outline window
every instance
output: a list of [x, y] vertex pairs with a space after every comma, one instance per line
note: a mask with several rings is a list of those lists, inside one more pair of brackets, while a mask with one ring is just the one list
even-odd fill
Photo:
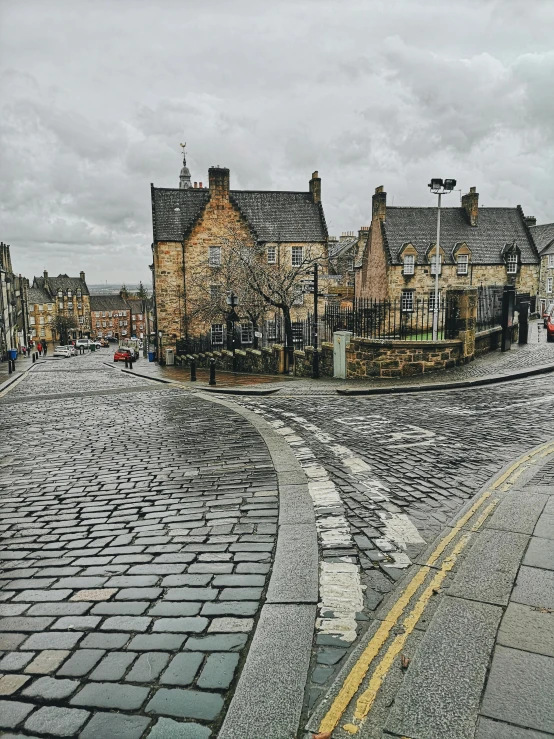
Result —
[[[436, 254], [432, 254], [430, 257], [430, 262], [431, 268], [430, 272], [432, 276], [436, 274]], [[439, 253], [438, 268], [438, 273], [440, 276], [442, 269], [442, 257]]]
[[[435, 308], [435, 294], [433, 290], [431, 293], [430, 291], [428, 303], [429, 312], [434, 312]], [[441, 294], [439, 290], [438, 299], [438, 308], [440, 311], [441, 299]]]
[[39, 318], [39, 323], [40, 325], [44, 325], [44, 318], [45, 317], [41, 316]]
[[403, 275], [413, 275], [415, 271], [415, 255], [405, 255], [403, 262]]
[[214, 247], [209, 247], [209, 256], [208, 260], [209, 262], [209, 266], [213, 267], [217, 267], [221, 266], [221, 247], [217, 246], [212, 246]]
[[554, 281], [554, 277], [548, 277], [547, 279], [546, 288], [546, 292], [550, 294], [554, 291], [553, 285]]
[[35, 325], [35, 317], [33, 316], [29, 316], [29, 324], [33, 326]]
[[267, 321], [266, 327], [267, 335], [268, 340], [276, 340], [277, 338], [277, 328], [276, 321]]
[[211, 334], [212, 344], [217, 345], [223, 345], [223, 324], [212, 324], [211, 330]]
[[78, 318], [80, 324], [84, 324], [84, 318], [83, 316], [79, 316], [79, 320]]
[[554, 254], [549, 254], [548, 257], [548, 268], [554, 268]]
[[78, 298], [81, 298], [82, 294], [81, 289], [77, 289], [77, 290], [76, 294]]
[[47, 306], [48, 311], [50, 311], [50, 313], [53, 309], [53, 304], [51, 303], [50, 302]]
[[63, 292], [60, 288], [58, 291], [58, 298], [62, 298], [63, 296]]
[[303, 261], [303, 247], [292, 247], [292, 266], [295, 267], [301, 266]]
[[68, 289], [67, 294], [68, 298], [71, 298], [72, 296], [72, 291]]
[[457, 260], [457, 275], [464, 275], [468, 274], [469, 255], [459, 254]]
[[518, 266], [518, 257], [517, 253], [508, 253], [506, 260], [506, 269], [508, 274], [516, 274]]
[[68, 308], [69, 310], [73, 310], [73, 304], [72, 302], [68, 302]]
[[63, 311], [64, 306], [63, 302], [60, 302], [59, 305], [59, 310], [62, 310]]
[[45, 333], [45, 329], [43, 328], [42, 327], [40, 331], [40, 335], [43, 339], [44, 338], [46, 334]]
[[77, 308], [79, 309], [77, 310], [82, 310], [82, 303], [78, 303]]
[[210, 299], [213, 301], [217, 301], [220, 299], [221, 295], [220, 285], [210, 285]]
[[102, 327], [104, 328], [106, 327], [106, 323], [104, 320], [102, 323]]
[[401, 311], [406, 312], [413, 311], [414, 292], [410, 290], [403, 290], [401, 296]]
[[[113, 312], [109, 311], [111, 312], [108, 312], [108, 317], [111, 318], [113, 317]], [[105, 312], [101, 315], [106, 316], [106, 313]]]
[[38, 304], [38, 311], [41, 312], [43, 311], [43, 306], [42, 304]]
[[275, 246], [269, 246], [267, 249], [267, 260], [268, 264], [276, 264], [277, 260], [277, 250]]
[[241, 343], [244, 344], [252, 343], [253, 335], [253, 327], [251, 322], [247, 322], [245, 323], [241, 323]]
[[96, 328], [100, 328], [101, 326], [101, 324], [98, 320], [96, 323]]

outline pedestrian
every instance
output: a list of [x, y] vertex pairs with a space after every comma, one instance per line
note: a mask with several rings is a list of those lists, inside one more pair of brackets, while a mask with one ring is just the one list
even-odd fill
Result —
[[47, 353], [47, 344], [48, 343], [44, 342], [43, 347], [44, 356], [46, 357]]
[[39, 356], [42, 356], [42, 345], [40, 341], [37, 344], [37, 349]]
[[21, 348], [23, 356], [25, 357], [27, 353], [27, 348], [26, 346], [22, 346], [22, 348]]

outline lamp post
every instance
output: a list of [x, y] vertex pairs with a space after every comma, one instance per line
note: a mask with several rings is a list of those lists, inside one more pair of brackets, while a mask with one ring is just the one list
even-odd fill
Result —
[[456, 185], [456, 180], [452, 179], [448, 179], [432, 178], [428, 186], [433, 194], [438, 194], [437, 227], [435, 259], [435, 280], [434, 299], [433, 322], [432, 335], [433, 341], [437, 341], [438, 337], [439, 311], [439, 283], [440, 261], [440, 237], [441, 215], [441, 195], [450, 193]]
[[314, 265], [314, 277], [313, 281], [314, 289], [314, 324], [313, 341], [314, 345], [313, 362], [312, 376], [314, 379], [318, 379], [320, 375], [319, 370], [319, 360], [318, 337], [318, 299], [319, 295], [318, 274], [318, 265], [316, 261]]
[[227, 317], [229, 322], [231, 323], [232, 341], [232, 352], [233, 356], [232, 365], [233, 371], [236, 371], [236, 355], [235, 348], [236, 350], [235, 335], [235, 322], [240, 319], [234, 308], [238, 305], [238, 298], [232, 290], [226, 298], [227, 304], [231, 307]]

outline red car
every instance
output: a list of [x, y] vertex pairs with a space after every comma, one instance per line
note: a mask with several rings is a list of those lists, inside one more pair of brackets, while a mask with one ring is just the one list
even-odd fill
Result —
[[547, 334], [547, 342], [554, 342], [554, 307], [550, 312], [549, 316], [546, 319], [546, 323], [545, 323]]
[[132, 361], [133, 357], [131, 351], [128, 349], [117, 349], [114, 354], [114, 362], [121, 361]]

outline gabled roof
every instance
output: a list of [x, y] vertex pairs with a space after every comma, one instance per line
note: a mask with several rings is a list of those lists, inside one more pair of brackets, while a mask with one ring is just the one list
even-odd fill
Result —
[[329, 242], [328, 250], [329, 258], [331, 259], [335, 259], [345, 255], [357, 245], [358, 241], [358, 235], [355, 235], [347, 237], [341, 237], [340, 241]]
[[44, 290], [40, 288], [36, 287], [29, 287], [28, 290], [28, 305], [43, 304], [51, 303], [53, 301], [49, 294]]
[[133, 315], [139, 314], [143, 314], [143, 300], [138, 298], [127, 298], [125, 301], [129, 307]]
[[[521, 252], [521, 262], [525, 264], [539, 263], [538, 253], [525, 221], [521, 208], [479, 208], [477, 226], [470, 226], [464, 208], [441, 208], [441, 228], [440, 245], [445, 253], [445, 263], [453, 263], [452, 251], [457, 244], [465, 242], [471, 251], [471, 261], [475, 264], [494, 264], [502, 262], [501, 254], [506, 244], [510, 244], [515, 241]], [[418, 253], [419, 260], [423, 262], [431, 245], [436, 243], [437, 209], [421, 207], [386, 207], [386, 219], [382, 224], [385, 240], [391, 262], [395, 264], [400, 263], [400, 253], [405, 243], [412, 243]]]
[[42, 289], [44, 289], [52, 295], [55, 295], [60, 288], [65, 293], [69, 288], [74, 293], [77, 289], [81, 289], [83, 295], [89, 295], [89, 291], [85, 281], [81, 280], [80, 277], [70, 277], [65, 274], [54, 277], [48, 276], [48, 278], [40, 277], [34, 277], [33, 281], [33, 285]]
[[128, 311], [130, 308], [119, 294], [114, 295], [90, 295], [90, 311], [119, 311], [123, 310]]
[[[231, 190], [229, 194], [230, 200], [240, 211], [248, 222], [259, 242], [285, 241], [294, 242], [321, 242], [326, 240], [327, 232], [323, 210], [320, 203], [314, 203], [310, 192], [269, 192], [237, 191]], [[182, 241], [210, 199], [210, 190], [205, 188], [176, 189], [152, 187], [152, 209], [154, 241]]]
[[554, 253], [554, 223], [532, 226], [531, 225], [530, 230], [538, 251], [541, 255], [550, 253]]

